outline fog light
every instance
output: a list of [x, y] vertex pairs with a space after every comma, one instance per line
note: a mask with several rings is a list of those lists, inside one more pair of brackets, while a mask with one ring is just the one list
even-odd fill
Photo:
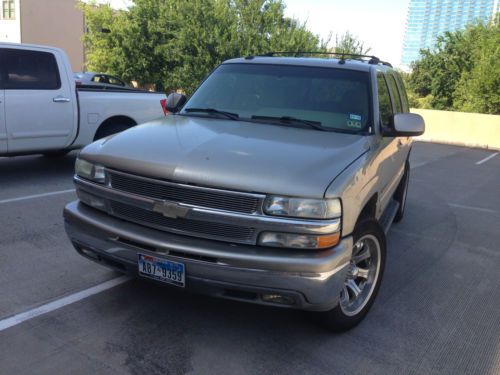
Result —
[[81, 190], [82, 189], [77, 189], [76, 193], [81, 202], [82, 202], [90, 206], [100, 210], [105, 211], [106, 209], [106, 201], [102, 198], [98, 197], [94, 195]]
[[296, 300], [292, 297], [284, 295], [272, 293], [268, 293], [270, 294], [262, 294], [261, 297], [264, 302], [280, 304], [287, 305], [294, 305]]
[[327, 235], [311, 235], [287, 233], [269, 232], [265, 232], [260, 235], [258, 243], [261, 245], [266, 246], [290, 248], [317, 249], [329, 248], [335, 246], [340, 241], [340, 234], [339, 232]]

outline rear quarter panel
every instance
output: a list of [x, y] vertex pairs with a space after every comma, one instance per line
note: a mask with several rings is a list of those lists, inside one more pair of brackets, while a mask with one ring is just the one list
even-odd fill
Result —
[[78, 138], [75, 144], [79, 146], [83, 146], [93, 141], [96, 132], [100, 125], [106, 120], [116, 116], [125, 116], [130, 118], [137, 124], [139, 124], [163, 117], [166, 115], [163, 109], [162, 100], [166, 99], [166, 95], [162, 93], [114, 91], [102, 90], [78, 90], [79, 104], [80, 108], [80, 129]]

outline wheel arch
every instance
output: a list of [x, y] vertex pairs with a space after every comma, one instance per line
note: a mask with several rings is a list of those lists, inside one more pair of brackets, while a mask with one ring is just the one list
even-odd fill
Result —
[[101, 138], [108, 134], [103, 134], [111, 127], [122, 127], [121, 131], [133, 126], [137, 125], [137, 122], [132, 118], [128, 116], [122, 115], [116, 115], [108, 118], [101, 123], [98, 127], [95, 133], [94, 137], [94, 141]]
[[357, 222], [364, 218], [371, 218], [376, 219], [377, 212], [378, 198], [378, 192], [376, 192], [372, 194], [372, 195], [366, 202], [360, 212], [356, 221]]

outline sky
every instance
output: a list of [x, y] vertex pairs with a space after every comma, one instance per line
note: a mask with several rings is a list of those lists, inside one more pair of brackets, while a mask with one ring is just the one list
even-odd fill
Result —
[[[336, 34], [340, 35], [348, 31], [358, 37], [366, 46], [371, 48], [370, 53], [396, 66], [400, 65], [402, 47], [407, 11], [410, 0], [302, 0], [284, 0], [286, 7], [285, 15], [307, 23], [307, 28], [325, 40], [332, 31], [332, 41], [334, 42]], [[130, 0], [101, 0], [105, 2], [109, 2], [113, 7], [122, 8], [130, 4]]]

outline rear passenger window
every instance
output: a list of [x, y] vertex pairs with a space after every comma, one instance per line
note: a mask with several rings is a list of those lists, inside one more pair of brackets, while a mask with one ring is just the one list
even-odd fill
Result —
[[125, 84], [121, 81], [118, 79], [114, 77], [109, 76], [111, 77], [109, 77], [109, 82], [110, 84], [124, 86]]
[[0, 53], [3, 87], [5, 89], [47, 90], [52, 90], [59, 89], [61, 85], [58, 67], [56, 60], [52, 53], [32, 51], [12, 49], [1, 49]]
[[388, 87], [387, 86], [386, 81], [382, 73], [378, 73], [377, 76], [378, 95], [379, 103], [379, 108], [381, 123], [382, 127], [388, 127], [392, 126], [392, 115], [393, 115], [389, 93]]
[[399, 74], [398, 74], [394, 77], [396, 77], [396, 83], [397, 83], [400, 95], [403, 112], [408, 113], [409, 111], [409, 106], [407, 94], [404, 86], [403, 81]]
[[400, 97], [396, 82], [394, 77], [391, 73], [386, 75], [387, 78], [389, 87], [392, 95], [391, 95], [393, 99], [393, 104], [394, 112], [397, 113], [401, 113], [402, 111], [402, 106]]

